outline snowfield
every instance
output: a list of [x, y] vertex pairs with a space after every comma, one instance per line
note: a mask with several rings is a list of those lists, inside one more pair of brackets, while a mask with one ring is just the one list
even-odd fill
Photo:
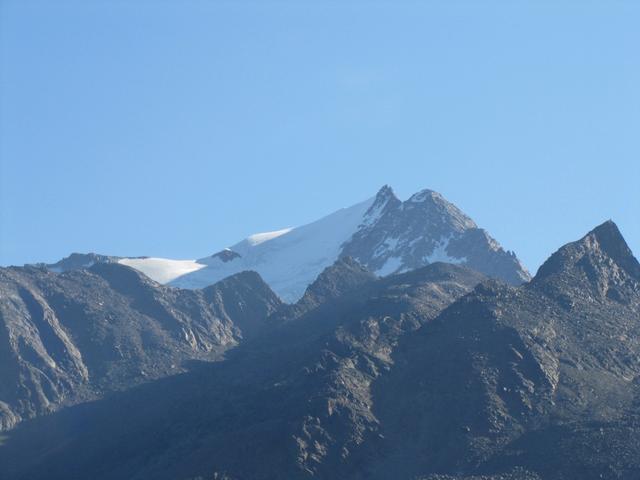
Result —
[[246, 242], [252, 246], [255, 246], [283, 235], [290, 232], [294, 228], [285, 228], [285, 229], [269, 232], [260, 233], [254, 234], [246, 238]]
[[180, 277], [191, 273], [206, 267], [206, 265], [199, 263], [195, 260], [176, 260], [161, 258], [124, 258], [117, 262], [128, 266], [140, 271], [152, 279], [163, 284], [168, 283]]
[[186, 288], [202, 288], [235, 273], [246, 270], [256, 270], [278, 295], [285, 301], [294, 301], [300, 298], [307, 287], [323, 269], [333, 264], [340, 254], [342, 244], [350, 238], [362, 222], [365, 214], [373, 202], [374, 197], [350, 207], [341, 209], [312, 223], [299, 227], [252, 235], [246, 239], [229, 248], [241, 256], [226, 262], [215, 256], [199, 259], [197, 264], [206, 266], [171, 280], [170, 285]]

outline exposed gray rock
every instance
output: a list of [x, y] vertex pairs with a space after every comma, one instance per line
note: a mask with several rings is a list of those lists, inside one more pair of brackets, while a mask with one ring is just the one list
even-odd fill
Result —
[[[638, 419], [640, 364], [640, 279], [636, 262], [614, 224], [607, 222], [576, 242], [563, 247], [548, 260], [531, 283], [517, 289], [490, 282], [481, 284], [473, 292], [455, 303], [413, 337], [408, 338], [395, 357], [396, 367], [379, 385], [376, 415], [383, 426], [384, 439], [376, 446], [388, 455], [374, 467], [380, 472], [397, 472], [402, 463], [405, 477], [429, 471], [444, 473], [494, 474], [519, 466], [546, 479], [631, 479], [640, 476], [640, 431]], [[401, 416], [398, 412], [410, 412], [410, 416]]]
[[363, 223], [350, 239], [342, 246], [342, 255], [351, 256], [370, 270], [380, 275], [412, 270], [437, 261], [447, 262], [465, 265], [491, 277], [500, 279], [512, 285], [518, 285], [531, 279], [529, 274], [512, 252], [506, 252], [485, 230], [481, 229], [466, 215], [437, 192], [428, 189], [417, 193], [403, 203], [397, 198], [390, 187], [385, 186], [378, 193], [375, 200], [365, 215]]
[[104, 255], [93, 253], [73, 253], [53, 264], [38, 264], [33, 266], [40, 267], [45, 267], [51, 271], [59, 273], [72, 270], [87, 269], [97, 263], [115, 263], [121, 257]]
[[237, 258], [241, 257], [241, 255], [236, 252], [235, 252], [230, 249], [226, 248], [215, 254], [211, 255], [210, 259], [218, 259], [225, 263], [229, 262]]
[[375, 279], [350, 258], [342, 259], [322, 274], [296, 305], [279, 307], [253, 335], [227, 354], [225, 362], [208, 362], [184, 374], [166, 377], [92, 403], [72, 407], [14, 428], [0, 451], [0, 464], [8, 480], [73, 478], [112, 479], [282, 479], [575, 480], [636, 480], [640, 472], [640, 269], [615, 225], [608, 222], [554, 254], [530, 283], [517, 287], [506, 285], [459, 265], [435, 263], [413, 271]]
[[128, 388], [142, 382], [183, 371], [185, 361], [196, 359], [214, 360], [243, 337], [262, 327], [259, 322], [280, 306], [280, 301], [254, 272], [240, 273], [202, 291], [181, 290], [160, 285], [131, 268], [115, 263], [97, 263], [89, 269], [75, 270], [60, 274], [33, 267], [0, 269], [0, 429], [11, 428], [21, 419], [53, 411], [61, 407], [100, 397], [107, 392]]
[[[353, 463], [355, 453], [380, 427], [374, 414], [373, 383], [393, 367], [392, 354], [402, 336], [414, 331], [484, 278], [480, 274], [458, 266], [438, 263], [413, 272], [377, 280], [352, 261], [345, 258], [326, 271], [309, 290], [305, 304], [284, 322], [270, 321], [271, 327], [227, 354], [224, 364], [210, 364], [184, 375], [169, 377], [107, 400], [81, 408], [75, 407], [12, 431], [6, 452], [13, 457], [12, 466], [30, 464], [23, 472], [32, 478], [66, 476], [101, 478], [306, 478], [313, 476], [332, 478], [356, 474], [360, 463]], [[14, 449], [35, 430], [54, 435], [31, 445], [31, 455], [43, 459], [33, 464]], [[51, 441], [68, 443], [64, 451], [50, 452], [46, 446]], [[73, 451], [75, 458], [65, 457]]]

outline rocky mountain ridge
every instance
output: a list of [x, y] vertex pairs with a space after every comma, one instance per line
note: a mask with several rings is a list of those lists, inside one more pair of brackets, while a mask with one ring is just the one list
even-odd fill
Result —
[[251, 479], [350, 479], [511, 480], [636, 479], [640, 474], [640, 284], [639, 266], [614, 223], [607, 222], [552, 255], [531, 282], [515, 287], [487, 278], [461, 265], [437, 262], [415, 270], [376, 279], [352, 258], [341, 259], [323, 273], [296, 305], [283, 305], [270, 314], [263, 329], [226, 354], [225, 362], [207, 363], [187, 373], [158, 380], [89, 405], [73, 407], [12, 429], [0, 458], [9, 479], [70, 478]]

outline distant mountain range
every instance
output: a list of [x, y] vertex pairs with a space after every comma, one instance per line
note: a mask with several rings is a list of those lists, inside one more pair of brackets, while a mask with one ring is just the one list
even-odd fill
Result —
[[57, 272], [87, 267], [97, 262], [119, 262], [139, 270], [158, 282], [182, 288], [203, 288], [238, 272], [248, 270], [256, 271], [284, 301], [297, 301], [321, 271], [343, 256], [350, 256], [374, 273], [381, 276], [408, 271], [439, 261], [463, 265], [516, 286], [531, 278], [513, 252], [506, 252], [485, 230], [481, 229], [466, 215], [436, 192], [424, 189], [403, 202], [397, 198], [390, 187], [384, 186], [375, 197], [336, 212], [304, 226], [253, 235], [234, 245], [208, 257], [195, 260], [175, 260], [159, 258], [122, 258], [91, 254], [75, 254], [48, 267]]

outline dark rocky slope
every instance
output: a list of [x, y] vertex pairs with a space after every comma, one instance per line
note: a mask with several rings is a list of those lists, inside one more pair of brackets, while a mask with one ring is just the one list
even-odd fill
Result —
[[298, 305], [280, 308], [266, 322], [267, 327], [227, 354], [225, 363], [205, 363], [187, 373], [149, 383], [92, 404], [84, 404], [24, 424], [12, 431], [0, 453], [0, 464], [8, 479], [72, 478], [243, 479], [350, 479], [509, 480], [640, 479], [640, 268], [614, 223], [608, 222], [553, 254], [530, 283], [517, 288], [486, 279], [465, 267], [437, 263], [414, 271], [375, 280], [350, 259], [343, 259], [322, 274]]
[[222, 352], [259, 327], [256, 323], [280, 306], [280, 302], [257, 274], [248, 272], [237, 274], [201, 291], [189, 291], [161, 286], [133, 269], [114, 263], [97, 263], [87, 270], [75, 270], [60, 274], [33, 267], [0, 269], [0, 410], [0, 428], [9, 428], [22, 419], [49, 412], [60, 407], [99, 397], [106, 392], [123, 389], [142, 382], [183, 371], [186, 359], [217, 359]]
[[640, 269], [615, 225], [607, 221], [580, 240], [561, 248], [542, 266], [532, 282], [518, 289], [486, 282], [442, 313], [439, 317], [407, 341], [395, 357], [396, 369], [378, 385], [375, 413], [383, 425], [385, 438], [377, 447], [386, 454], [372, 467], [383, 478], [391, 472], [407, 478], [424, 472], [498, 474], [518, 466], [548, 479], [640, 479], [640, 389]]
[[[201, 475], [205, 478], [303, 478], [314, 476], [337, 479], [336, 472], [355, 473], [360, 469], [356, 454], [362, 444], [378, 434], [379, 422], [373, 413], [372, 384], [392, 368], [391, 354], [402, 336], [419, 328], [447, 305], [470, 290], [484, 277], [472, 271], [453, 265], [435, 264], [413, 272], [375, 281], [347, 258], [334, 265], [308, 290], [316, 305], [303, 307], [297, 315], [276, 315], [270, 320], [272, 328], [228, 353], [225, 364], [205, 364], [189, 373], [160, 380], [98, 403], [72, 408], [14, 429], [5, 449], [0, 449], [0, 461], [9, 462], [9, 478], [189, 478]], [[64, 449], [51, 448], [64, 441]], [[20, 445], [30, 444], [28, 454]]]

